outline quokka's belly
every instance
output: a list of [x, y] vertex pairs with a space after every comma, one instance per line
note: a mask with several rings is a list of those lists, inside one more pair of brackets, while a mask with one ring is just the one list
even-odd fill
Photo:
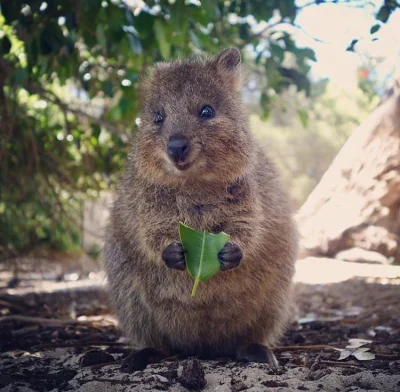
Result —
[[206, 301], [203, 305], [200, 300], [195, 298], [191, 304], [187, 302], [170, 301], [166, 306], [156, 305], [151, 308], [152, 318], [157, 325], [156, 330], [161, 331], [163, 341], [174, 350], [190, 352], [192, 349], [196, 352], [212, 351], [213, 346], [217, 353], [229, 353], [240, 343], [262, 333], [259, 329], [259, 321], [262, 310], [262, 302], [258, 302], [248, 296], [235, 299], [222, 295], [214, 301]]
[[207, 314], [185, 315], [179, 314], [179, 317], [174, 317], [164, 318], [163, 325], [159, 330], [162, 330], [163, 340], [172, 352], [183, 352], [197, 354], [207, 354], [211, 355], [224, 354], [234, 354], [236, 347], [243, 343], [251, 343], [255, 334], [253, 330], [256, 324], [252, 325], [242, 314], [242, 319], [235, 318], [226, 313], [216, 315], [215, 311]]

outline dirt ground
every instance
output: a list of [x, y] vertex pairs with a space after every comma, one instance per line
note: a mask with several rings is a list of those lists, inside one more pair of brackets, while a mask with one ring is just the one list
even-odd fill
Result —
[[[296, 283], [293, 322], [275, 352], [280, 364], [277, 370], [265, 364], [234, 362], [225, 358], [213, 361], [200, 361], [194, 358], [180, 360], [173, 358], [149, 366], [143, 371], [126, 373], [121, 370], [121, 363], [131, 350], [121, 336], [115, 319], [107, 304], [107, 296], [101, 276], [95, 273], [88, 275], [25, 272], [21, 274], [19, 284], [11, 280], [11, 273], [3, 269], [0, 273], [0, 391], [8, 392], [27, 391], [79, 391], [83, 392], [118, 391], [186, 391], [190, 389], [221, 392], [256, 391], [400, 391], [400, 280], [393, 278], [351, 278], [341, 282], [320, 284]], [[370, 342], [355, 340], [352, 345], [365, 343], [361, 348], [349, 348], [347, 358], [339, 360], [350, 339], [364, 339]], [[321, 260], [321, 271], [327, 268]]]

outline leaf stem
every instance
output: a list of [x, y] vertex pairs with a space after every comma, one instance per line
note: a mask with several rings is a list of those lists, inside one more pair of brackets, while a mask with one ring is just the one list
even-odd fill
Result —
[[199, 277], [196, 277], [194, 284], [192, 289], [191, 296], [194, 297], [196, 293], [198, 285], [200, 281]]

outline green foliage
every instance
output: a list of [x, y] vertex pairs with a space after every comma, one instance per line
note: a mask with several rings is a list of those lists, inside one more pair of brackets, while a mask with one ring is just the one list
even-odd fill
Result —
[[222, 232], [218, 234], [209, 233], [205, 231], [199, 232], [179, 221], [179, 232], [182, 245], [185, 251], [185, 259], [188, 272], [195, 281], [193, 287], [191, 295], [193, 297], [195, 296], [199, 282], [208, 280], [218, 272], [220, 268], [220, 263], [218, 259], [218, 253], [230, 239], [230, 236]]
[[263, 150], [277, 165], [282, 176], [285, 186], [290, 192], [293, 210], [299, 208], [311, 191], [319, 181], [342, 146], [350, 135], [376, 105], [378, 99], [376, 94], [367, 96], [362, 89], [346, 90], [341, 89], [325, 80], [313, 84], [309, 99], [302, 94], [289, 89], [275, 101], [268, 122], [262, 122], [257, 115], [251, 116], [251, 127]]
[[[140, 78], [154, 62], [199, 53], [213, 53], [230, 45], [241, 48], [245, 58], [265, 76], [269, 89], [278, 93], [283, 92], [293, 85], [299, 90], [310, 93], [310, 85], [306, 76], [309, 69], [309, 61], [315, 60], [314, 52], [308, 48], [299, 48], [289, 34], [276, 29], [281, 24], [293, 24], [298, 11], [295, 1], [234, 0], [222, 1], [151, 0], [144, 2], [116, 0], [68, 0], [46, 1], [0, 0], [0, 118], [1, 122], [0, 145], [0, 247], [6, 255], [27, 251], [43, 242], [60, 249], [80, 242], [80, 223], [82, 202], [89, 197], [96, 197], [99, 191], [113, 185], [121, 170], [128, 150], [127, 142], [135, 130], [135, 121], [140, 111]], [[376, 17], [385, 23], [393, 9], [392, 2], [386, 1]], [[264, 116], [269, 113], [272, 101], [266, 93], [260, 95]], [[254, 22], [268, 22], [262, 31], [254, 32]], [[296, 60], [289, 66], [284, 62], [289, 56]], [[300, 111], [300, 117], [305, 124], [306, 112]]]
[[379, 10], [377, 14], [376, 18], [382, 22], [386, 23], [388, 21], [391, 14], [395, 9], [399, 6], [397, 1], [395, 0], [384, 0], [384, 3]]

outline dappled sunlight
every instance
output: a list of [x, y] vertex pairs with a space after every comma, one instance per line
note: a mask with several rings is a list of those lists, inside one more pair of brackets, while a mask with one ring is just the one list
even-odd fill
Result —
[[[54, 280], [46, 280], [38, 278], [33, 279], [29, 277], [21, 281], [18, 287], [14, 288], [0, 288], [0, 294], [13, 295], [24, 295], [36, 293], [50, 293], [61, 292], [71, 290], [83, 290], [87, 289], [90, 290], [96, 288], [103, 288], [105, 285], [105, 280], [102, 274], [90, 273], [90, 277], [86, 278], [73, 280], [68, 281], [68, 274], [66, 281], [58, 282]], [[5, 283], [9, 280], [4, 273], [0, 278], [0, 282]], [[4, 276], [7, 280], [3, 281]]]
[[296, 264], [296, 271], [294, 281], [299, 283], [314, 284], [326, 284], [342, 282], [352, 278], [364, 278], [368, 281], [384, 284], [389, 283], [390, 278], [390, 284], [400, 284], [400, 266], [383, 265], [379, 265], [360, 263], [356, 263], [327, 258], [315, 257], [310, 257], [300, 260]]

